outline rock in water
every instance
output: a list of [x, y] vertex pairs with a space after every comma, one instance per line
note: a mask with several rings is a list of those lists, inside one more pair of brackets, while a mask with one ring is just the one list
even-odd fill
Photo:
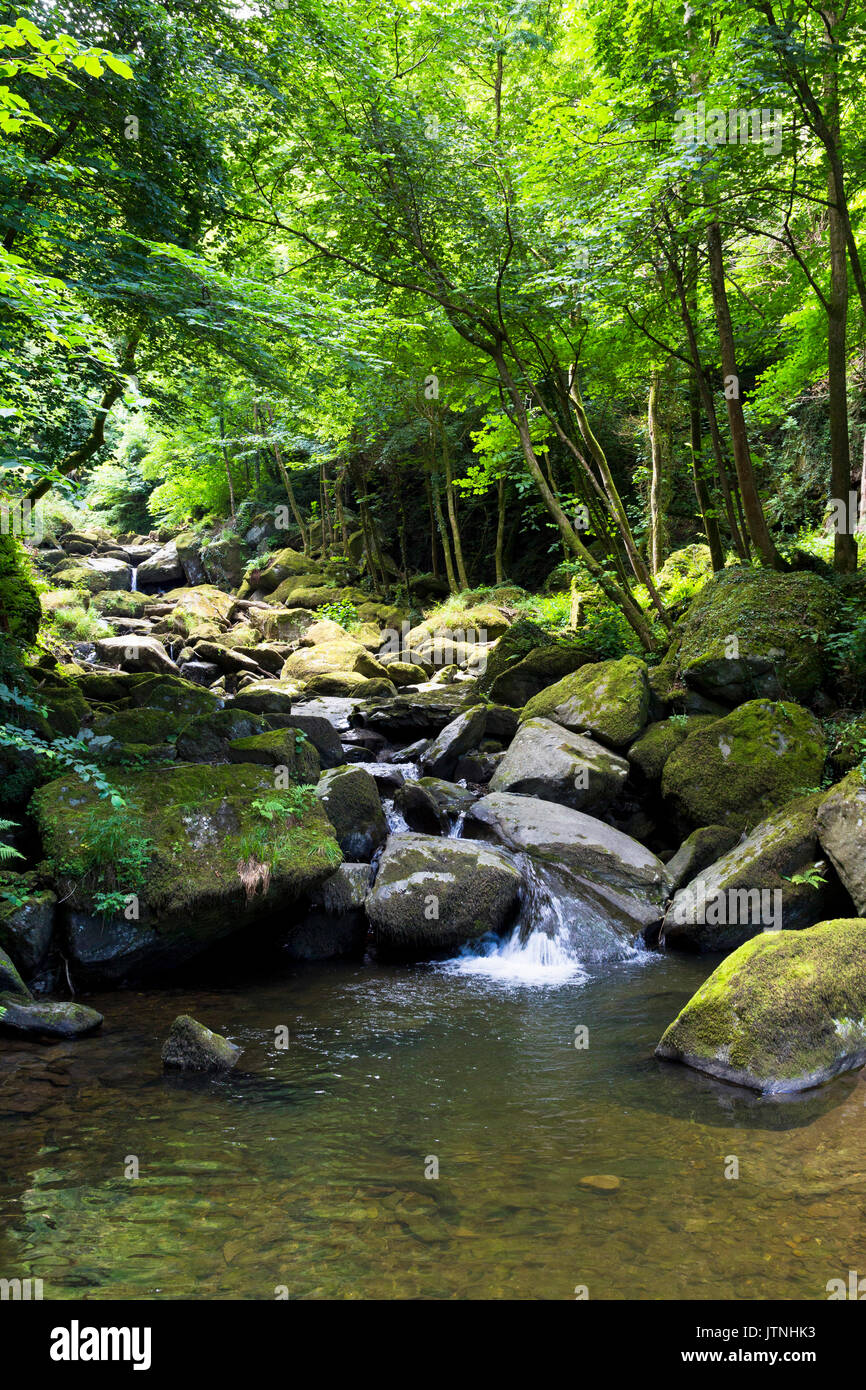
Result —
[[161, 1053], [164, 1069], [201, 1072], [227, 1071], [234, 1068], [243, 1050], [187, 1015], [180, 1015], [174, 1021]]
[[[590, 815], [545, 800], [496, 791], [477, 801], [466, 813], [464, 834], [498, 841], [530, 866], [530, 896], [523, 926], [566, 932], [571, 945], [586, 959], [602, 959], [622, 955], [624, 945], [630, 948], [636, 937], [661, 920], [669, 889], [665, 865], [636, 840]], [[536, 919], [534, 899], [538, 901], [540, 920]]]
[[71, 1002], [29, 1001], [10, 994], [2, 994], [0, 998], [0, 1026], [28, 1036], [38, 1037], [42, 1036], [69, 1039], [77, 1038], [93, 1031], [103, 1023], [103, 1016], [91, 1008]]
[[656, 1049], [657, 1057], [679, 1061], [718, 1078], [768, 1094], [793, 1092], [817, 1086], [844, 1071], [862, 1066], [866, 1060], [866, 919], [844, 919], [822, 923], [801, 932], [771, 932], [755, 937], [740, 947], [718, 967], [666, 1031]]
[[367, 914], [375, 929], [380, 953], [418, 959], [453, 953], [463, 945], [506, 927], [516, 905], [521, 883], [519, 872], [502, 850], [467, 841], [420, 834], [391, 835], [381, 859], [375, 883], [367, 899]]

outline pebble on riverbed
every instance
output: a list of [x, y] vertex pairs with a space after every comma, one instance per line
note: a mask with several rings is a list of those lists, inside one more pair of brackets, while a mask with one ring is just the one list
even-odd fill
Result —
[[173, 1070], [205, 1072], [214, 1071], [227, 1071], [235, 1066], [243, 1050], [187, 1015], [180, 1015], [174, 1021], [161, 1053], [164, 1070]]

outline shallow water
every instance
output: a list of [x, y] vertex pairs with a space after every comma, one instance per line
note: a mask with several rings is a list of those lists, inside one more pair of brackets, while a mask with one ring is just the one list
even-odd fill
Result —
[[[826, 1280], [866, 1269], [866, 1083], [851, 1075], [794, 1101], [761, 1100], [652, 1057], [657, 1037], [711, 968], [712, 961], [642, 956], [590, 974], [553, 959], [509, 960], [503, 950], [496, 961], [386, 968], [367, 963], [288, 968], [282, 977], [226, 989], [111, 994], [86, 998], [107, 1016], [101, 1037], [44, 1047], [4, 1042], [0, 1054], [0, 1277], [42, 1278], [45, 1298], [273, 1298], [280, 1285], [296, 1298], [574, 1298], [575, 1285], [588, 1285], [590, 1298], [826, 1298]], [[158, 1054], [169, 1023], [186, 1011], [245, 1047], [239, 1069], [226, 1080], [163, 1078]], [[589, 1048], [574, 1048], [576, 1027], [589, 1028]], [[289, 1027], [289, 1050], [276, 1047], [275, 1028]], [[739, 1179], [724, 1177], [732, 1155], [739, 1160]], [[124, 1176], [132, 1155], [139, 1160], [140, 1177]]]

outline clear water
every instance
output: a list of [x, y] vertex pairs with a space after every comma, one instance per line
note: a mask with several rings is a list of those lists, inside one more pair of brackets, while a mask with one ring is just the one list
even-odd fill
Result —
[[[385, 968], [369, 963], [307, 967], [228, 988], [114, 994], [87, 999], [107, 1016], [101, 1037], [44, 1047], [5, 1042], [0, 1053], [0, 1277], [41, 1277], [46, 1298], [271, 1298], [283, 1286], [293, 1298], [570, 1298], [584, 1284], [592, 1298], [824, 1299], [826, 1280], [866, 1269], [866, 1083], [852, 1075], [794, 1101], [764, 1101], [652, 1057], [660, 1033], [711, 968], [709, 960], [637, 956], [590, 974], [551, 943], [512, 941], [497, 951], [440, 965]], [[240, 1068], [224, 1080], [165, 1078], [158, 1053], [171, 1021], [187, 1011], [244, 1046]], [[279, 1026], [290, 1029], [289, 1050], [275, 1046]], [[573, 1046], [580, 1026], [588, 1028], [588, 1049]], [[739, 1159], [739, 1179], [724, 1177], [732, 1155]], [[132, 1155], [139, 1161], [139, 1178], [124, 1176]]]

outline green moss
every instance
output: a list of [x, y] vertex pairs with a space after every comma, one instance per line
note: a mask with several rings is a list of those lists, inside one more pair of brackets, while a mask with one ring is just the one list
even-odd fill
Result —
[[320, 769], [319, 756], [314, 746], [300, 730], [288, 728], [268, 731], [232, 740], [228, 748], [229, 757], [233, 763], [251, 763], [284, 768], [289, 781], [295, 783], [312, 783], [318, 779]]
[[825, 922], [800, 932], [770, 932], [754, 937], [731, 954], [705, 982], [666, 1031], [657, 1050], [661, 1056], [680, 1058], [695, 1066], [764, 1091], [798, 1089], [861, 1063], [866, 1056], [866, 929], [865, 919], [843, 919]]
[[540, 692], [525, 705], [520, 720], [540, 717], [550, 719], [576, 732], [587, 731], [604, 742], [616, 747], [624, 747], [634, 740], [646, 723], [650, 696], [645, 662], [633, 656], [626, 656], [619, 659], [586, 665]]
[[[245, 901], [246, 893], [242, 872], [246, 837], [261, 826], [261, 818], [252, 808], [252, 801], [275, 792], [272, 771], [250, 765], [212, 767], [208, 765], [177, 764], [126, 772], [114, 780], [127, 803], [124, 822], [131, 834], [144, 827], [152, 849], [140, 893], [142, 922], [159, 920], [161, 931], [175, 929], [195, 936], [200, 921], [202, 935], [208, 934], [211, 913], [225, 913], [228, 900]], [[84, 826], [95, 837], [115, 812], [92, 789], [73, 776], [53, 781], [36, 791], [32, 804], [61, 895], [80, 910], [93, 910], [93, 887], [80, 851]], [[296, 824], [276, 823], [273, 832], [281, 836], [280, 862], [272, 884], [282, 895], [298, 892], [326, 877], [342, 860], [329, 823], [318, 803], [314, 803]]]
[[663, 764], [662, 791], [678, 812], [694, 825], [725, 824], [746, 829], [797, 796], [819, 785], [825, 757], [824, 735], [817, 721], [797, 704], [757, 700], [742, 705], [725, 718], [712, 721], [689, 735]]
[[27, 647], [36, 639], [41, 615], [41, 608], [38, 594], [30, 578], [22, 547], [14, 536], [0, 533], [0, 635], [17, 647]]
[[658, 781], [668, 758], [689, 734], [714, 722], [713, 716], [694, 716], [664, 720], [651, 723], [631, 746], [628, 753], [629, 762], [636, 766], [648, 781]]

